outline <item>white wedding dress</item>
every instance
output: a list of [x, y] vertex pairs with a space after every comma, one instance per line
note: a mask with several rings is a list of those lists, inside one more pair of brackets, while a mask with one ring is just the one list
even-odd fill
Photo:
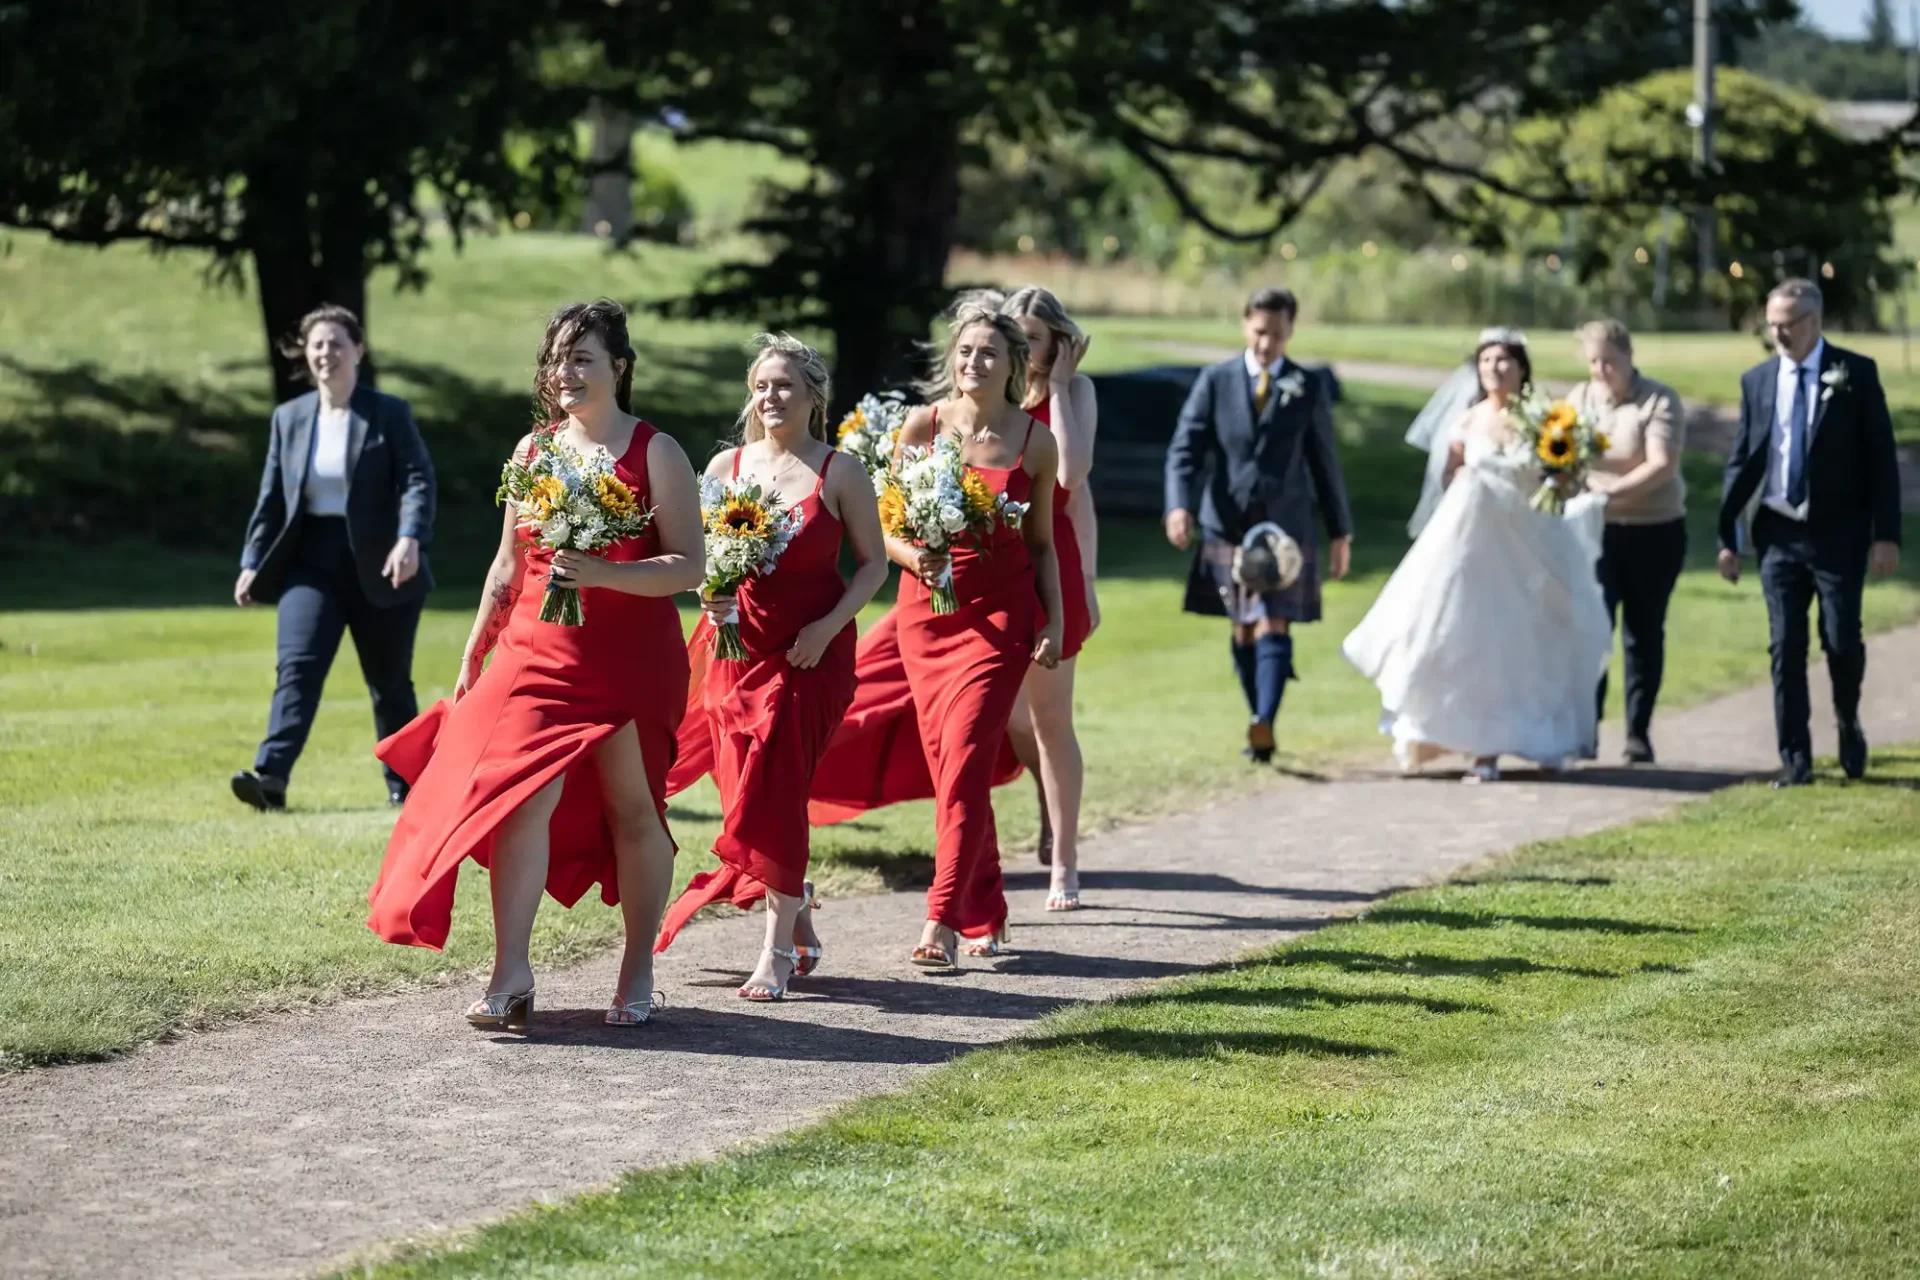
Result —
[[1569, 501], [1563, 518], [1534, 511], [1528, 503], [1540, 480], [1537, 465], [1476, 435], [1468, 435], [1462, 466], [1370, 611], [1342, 645], [1345, 657], [1379, 687], [1383, 709], [1381, 730], [1392, 735], [1399, 764], [1408, 771], [1449, 750], [1471, 757], [1515, 756], [1555, 769], [1593, 749], [1597, 732], [1596, 684], [1611, 653], [1610, 625], [1595, 570], [1604, 524], [1604, 498], [1586, 493]]

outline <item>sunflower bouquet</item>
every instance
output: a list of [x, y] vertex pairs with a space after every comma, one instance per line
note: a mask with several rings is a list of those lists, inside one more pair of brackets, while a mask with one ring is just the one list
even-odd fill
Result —
[[1567, 400], [1531, 397], [1511, 410], [1521, 445], [1529, 451], [1543, 469], [1543, 482], [1530, 501], [1532, 509], [1557, 516], [1564, 513], [1568, 494], [1580, 490], [1591, 462], [1608, 449], [1610, 441], [1598, 428], [1596, 415], [1582, 412]]
[[908, 407], [899, 392], [891, 392], [884, 395], [865, 395], [839, 424], [836, 447], [858, 460], [874, 481], [877, 492], [883, 484], [882, 474], [890, 467], [895, 447], [908, 413]]
[[[995, 493], [980, 472], [964, 463], [958, 442], [943, 434], [928, 447], [908, 447], [878, 481], [878, 505], [884, 533], [938, 553], [948, 553], [957, 542], [967, 538], [984, 539], [999, 525], [1018, 529], [1029, 506]], [[950, 564], [931, 591], [933, 614], [951, 614], [957, 610]]]
[[[734, 597], [749, 578], [769, 574], [800, 528], [804, 518], [799, 511], [786, 509], [777, 495], [753, 482], [725, 482], [707, 477], [702, 483], [701, 502], [707, 570], [701, 594], [712, 599]], [[714, 654], [722, 660], [745, 660], [750, 656], [739, 634], [737, 606], [715, 629]]]
[[[516, 457], [505, 464], [495, 502], [511, 502], [518, 510], [520, 528], [531, 544], [552, 551], [570, 549], [593, 553], [646, 530], [654, 513], [641, 507], [633, 490], [615, 474], [613, 462], [603, 451], [587, 456], [559, 442], [551, 425], [533, 431], [534, 452], [526, 460]], [[539, 620], [565, 626], [582, 626], [585, 614], [577, 588], [553, 584], [550, 574], [539, 613]]]

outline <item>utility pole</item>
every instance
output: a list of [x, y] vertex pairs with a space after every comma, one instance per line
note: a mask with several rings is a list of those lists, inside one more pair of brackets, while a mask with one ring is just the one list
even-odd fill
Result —
[[[1713, 0], [1694, 0], [1694, 55], [1695, 95], [1687, 113], [1689, 122], [1695, 129], [1695, 170], [1697, 178], [1704, 183], [1710, 182], [1714, 167], [1715, 31], [1713, 21]], [[1698, 301], [1703, 319], [1711, 317], [1713, 309], [1707, 283], [1717, 273], [1716, 218], [1713, 202], [1709, 197], [1696, 208], [1698, 247], [1697, 283]]]

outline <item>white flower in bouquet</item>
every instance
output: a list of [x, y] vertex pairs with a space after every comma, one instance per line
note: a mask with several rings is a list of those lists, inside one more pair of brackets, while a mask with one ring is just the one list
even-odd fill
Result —
[[863, 397], [841, 422], [837, 435], [837, 448], [857, 459], [873, 480], [878, 493], [883, 483], [882, 475], [890, 466], [898, 439], [909, 412], [903, 396], [896, 391], [881, 395], [870, 394]]
[[1567, 496], [1582, 489], [1591, 463], [1611, 446], [1607, 435], [1598, 429], [1597, 415], [1579, 410], [1567, 400], [1549, 401], [1536, 395], [1507, 410], [1517, 427], [1518, 443], [1534, 457], [1542, 468], [1543, 482], [1530, 501], [1533, 509], [1557, 516], [1564, 513]]
[[[586, 457], [557, 440], [554, 426], [533, 431], [534, 452], [527, 460], [511, 459], [504, 468], [495, 501], [513, 503], [519, 513], [521, 529], [533, 543], [551, 552], [567, 548], [596, 554], [617, 541], [639, 535], [651, 524], [652, 512], [641, 507], [634, 491], [617, 476], [612, 460], [600, 451]], [[575, 626], [583, 624], [584, 613], [577, 589], [554, 584], [549, 577], [539, 616], [542, 621]]]
[[[1026, 505], [1007, 501], [1004, 494], [995, 494], [982, 475], [964, 463], [958, 442], [943, 434], [928, 447], [911, 447], [903, 451], [897, 465], [888, 471], [878, 492], [883, 530], [889, 535], [944, 554], [961, 538], [985, 539], [1001, 523], [1017, 528]], [[949, 569], [932, 588], [932, 611], [937, 614], [949, 614], [958, 610]]]
[[[786, 508], [776, 495], [755, 483], [707, 478], [702, 482], [701, 501], [708, 574], [701, 590], [710, 598], [735, 596], [748, 578], [769, 574], [800, 528], [804, 520], [800, 511]], [[725, 660], [744, 660], [749, 656], [738, 630], [737, 608], [715, 630], [715, 656]]]

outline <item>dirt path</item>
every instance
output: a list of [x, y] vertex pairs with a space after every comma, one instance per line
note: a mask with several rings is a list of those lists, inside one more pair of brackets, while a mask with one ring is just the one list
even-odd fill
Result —
[[[1023, 858], [1010, 872], [1016, 954], [947, 979], [925, 976], [904, 963], [923, 911], [918, 893], [828, 902], [820, 921], [830, 949], [822, 974], [784, 1006], [746, 1006], [731, 995], [759, 941], [758, 917], [720, 919], [690, 928], [661, 969], [671, 1007], [653, 1027], [619, 1034], [599, 1024], [614, 969], [611, 958], [542, 976], [536, 1036], [530, 1042], [472, 1032], [458, 1019], [468, 991], [437, 989], [230, 1026], [106, 1063], [0, 1076], [0, 1270], [12, 1277], [282, 1276], [312, 1272], [366, 1247], [476, 1221], [610, 1180], [626, 1169], [707, 1157], [744, 1139], [788, 1129], [856, 1096], [897, 1087], [964, 1050], [1020, 1034], [1032, 1020], [1068, 1001], [1107, 997], [1312, 929], [1393, 889], [1432, 880], [1525, 842], [1587, 832], [1647, 816], [1772, 766], [1769, 695], [1757, 689], [1660, 721], [1660, 769], [1589, 768], [1562, 782], [1526, 777], [1489, 787], [1371, 777], [1280, 789], [1185, 817], [1101, 836], [1085, 850], [1087, 911], [1064, 917], [1043, 914], [1044, 874]], [[1920, 739], [1920, 627], [1874, 640], [1866, 727], [1877, 743]]]

